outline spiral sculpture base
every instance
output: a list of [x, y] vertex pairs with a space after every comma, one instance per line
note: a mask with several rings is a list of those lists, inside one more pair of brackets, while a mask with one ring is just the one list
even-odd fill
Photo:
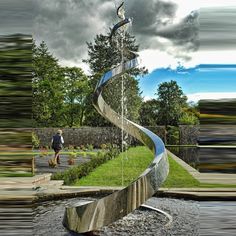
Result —
[[165, 147], [161, 139], [156, 135], [147, 129], [137, 124], [122, 117], [113, 110], [110, 107], [104, 100], [102, 96], [102, 91], [108, 82], [121, 76], [125, 72], [137, 66], [139, 61], [136, 58], [123, 64], [106, 73], [101, 79], [96, 88], [94, 95], [94, 105], [98, 112], [117, 126], [124, 129], [128, 133], [139, 140], [148, 147], [150, 148], [154, 155], [154, 160], [146, 170], [133, 182], [128, 186], [123, 189], [96, 201], [88, 202], [78, 205], [74, 205], [66, 208], [63, 221], [64, 226], [71, 231], [82, 233], [96, 230], [117, 220], [123, 217], [137, 208], [141, 205], [148, 199], [153, 196], [168, 175], [169, 167]]

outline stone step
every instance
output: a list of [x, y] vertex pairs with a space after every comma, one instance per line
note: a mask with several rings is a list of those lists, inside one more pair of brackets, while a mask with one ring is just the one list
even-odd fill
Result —
[[55, 188], [60, 188], [64, 183], [64, 181], [62, 180], [51, 180], [48, 184], [48, 186], [51, 186]]
[[62, 186], [64, 183], [64, 181], [62, 180], [51, 180], [50, 182], [42, 184], [34, 185], [33, 190], [36, 191], [38, 192], [36, 193], [38, 193], [42, 192], [41, 193], [46, 191], [48, 193], [57, 193], [61, 191]]
[[51, 180], [50, 182], [42, 184], [36, 185], [37, 186], [38, 186], [49, 189], [51, 188], [55, 189], [56, 187], [57, 189], [61, 188], [61, 187], [64, 183], [64, 181], [62, 180]]
[[43, 184], [47, 184], [49, 183], [51, 179], [51, 175], [53, 174], [49, 173], [47, 174], [43, 174], [34, 176], [32, 182], [32, 184], [37, 186]]

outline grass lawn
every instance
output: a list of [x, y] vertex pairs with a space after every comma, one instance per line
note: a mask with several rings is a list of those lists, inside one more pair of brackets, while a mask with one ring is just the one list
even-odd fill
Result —
[[[139, 146], [130, 148], [127, 152], [127, 156], [122, 152], [118, 157], [103, 164], [97, 168], [87, 176], [82, 178], [75, 183], [75, 185], [80, 186], [122, 186], [122, 157], [123, 159], [123, 174], [124, 186], [126, 186], [135, 179], [146, 169], [153, 159], [153, 156], [149, 149], [143, 146]], [[196, 187], [201, 188], [208, 187], [206, 188], [223, 187], [236, 187], [236, 185], [209, 184], [202, 184], [194, 178], [181, 166], [170, 157], [169, 156], [170, 171], [166, 181], [162, 186], [166, 188], [192, 188]]]
[[122, 157], [123, 159], [123, 167], [124, 185], [127, 185], [139, 176], [148, 166], [152, 162], [153, 156], [149, 149], [139, 146], [141, 147], [130, 148], [127, 152], [127, 158], [125, 153], [120, 153], [118, 157], [103, 164], [97, 168], [87, 176], [82, 178], [75, 183], [75, 185], [82, 186], [122, 186]]

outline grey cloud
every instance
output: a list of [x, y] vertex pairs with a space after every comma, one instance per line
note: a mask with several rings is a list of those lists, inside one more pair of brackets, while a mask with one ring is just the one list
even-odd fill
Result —
[[173, 24], [162, 28], [156, 31], [156, 34], [165, 38], [172, 40], [176, 46], [180, 46], [181, 52], [183, 49], [184, 48], [186, 52], [193, 51], [197, 50], [199, 46], [199, 40], [198, 35], [199, 29], [198, 16], [198, 12], [192, 12], [191, 14], [186, 17], [177, 24]]
[[[57, 57], [61, 59], [68, 60], [85, 59], [87, 48], [86, 41], [91, 42], [98, 33], [106, 34], [113, 25], [119, 21], [116, 15], [116, 11], [114, 1], [109, 0], [34, 0], [35, 17], [34, 24], [34, 36], [37, 42], [44, 40]], [[178, 6], [174, 3], [170, 2], [164, 2], [157, 0], [150, 0], [146, 1], [140, 0], [131, 0], [125, 1], [126, 7], [126, 17], [133, 17], [133, 24], [131, 32], [136, 37], [141, 49], [149, 48], [154, 49], [165, 50], [174, 56], [185, 60], [189, 60], [187, 53], [192, 50], [197, 50], [197, 33], [198, 29], [195, 23], [197, 20], [197, 15], [191, 15], [187, 18], [183, 19], [178, 25], [173, 25], [173, 21]], [[169, 41], [167, 44], [160, 41], [160, 37], [166, 37]], [[194, 23], [191, 23], [192, 18], [194, 18]]]
[[112, 16], [111, 14], [115, 5], [111, 1], [93, 0], [66, 0], [68, 1], [60, 0], [35, 0], [34, 3], [35, 14], [34, 25], [34, 31], [33, 35], [37, 42], [44, 40], [58, 58], [68, 60], [72, 60], [81, 59], [86, 56], [86, 52], [87, 48], [86, 41], [92, 41], [96, 34], [101, 33], [107, 33]]
[[[130, 0], [127, 4], [128, 9], [130, 14], [134, 17], [134, 24], [133, 22], [134, 33], [139, 41], [141, 42], [141, 48], [159, 48], [159, 50], [164, 50], [173, 55], [174, 57], [184, 59], [182, 60], [187, 60], [191, 59], [188, 52], [197, 50], [199, 45], [198, 36], [199, 25], [198, 24], [198, 16], [197, 12], [193, 12], [183, 19], [177, 24], [172, 24], [175, 17], [176, 11], [178, 7], [175, 3], [169, 2], [164, 2], [155, 0], [151, 1], [134, 0]], [[163, 37], [169, 40], [169, 43], [164, 43], [159, 40], [159, 36]]]
[[[167, 46], [160, 42], [156, 36], [155, 32], [159, 27], [163, 27], [166, 23], [172, 21], [175, 14], [177, 8], [176, 4], [172, 3], [168, 3], [155, 0], [149, 1], [135, 0], [131, 0], [127, 2], [127, 15], [133, 18], [132, 32], [136, 36], [137, 40], [140, 44], [140, 49], [148, 49], [152, 48], [161, 50], [165, 50]], [[167, 19], [167, 21], [163, 22], [163, 18]]]
[[133, 28], [134, 26], [134, 32], [136, 32], [139, 34], [145, 34], [148, 36], [153, 35], [153, 29], [155, 32], [157, 28], [164, 25], [163, 21], [162, 23], [162, 18], [167, 18], [171, 19], [175, 16], [176, 8], [177, 10], [177, 5], [173, 3], [168, 2], [163, 2], [155, 0], [151, 1], [134, 0], [130, 0], [127, 4], [127, 11], [129, 15], [133, 17], [134, 21]]

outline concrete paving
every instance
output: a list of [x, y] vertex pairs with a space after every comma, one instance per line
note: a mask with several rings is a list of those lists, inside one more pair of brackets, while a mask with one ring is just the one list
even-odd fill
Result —
[[[209, 201], [216, 200], [236, 200], [236, 189], [230, 188], [216, 188], [218, 189], [207, 188], [201, 189], [203, 188], [160, 188], [158, 192], [154, 195], [157, 197], [169, 197], [185, 199], [202, 201], [211, 200]], [[52, 188], [49, 189], [45, 188], [41, 188], [37, 190], [36, 195], [36, 200], [41, 201], [49, 200], [54, 199], [60, 199], [72, 197], [81, 197], [98, 195], [106, 195], [122, 189], [121, 187], [110, 187], [88, 186], [79, 187], [67, 186], [61, 186], [61, 187], [53, 190]]]
[[[29, 178], [6, 178], [0, 182], [0, 200], [18, 200], [39, 201], [53, 200], [67, 198], [75, 197], [98, 196], [110, 194], [114, 192], [122, 189], [122, 187], [111, 187], [89, 186], [64, 186], [63, 181], [59, 180], [50, 180], [51, 174], [45, 174], [41, 175], [37, 175], [33, 177]], [[156, 196], [161, 197], [170, 197], [187, 199], [198, 200], [236, 200], [236, 188], [160, 188], [156, 195]]]

